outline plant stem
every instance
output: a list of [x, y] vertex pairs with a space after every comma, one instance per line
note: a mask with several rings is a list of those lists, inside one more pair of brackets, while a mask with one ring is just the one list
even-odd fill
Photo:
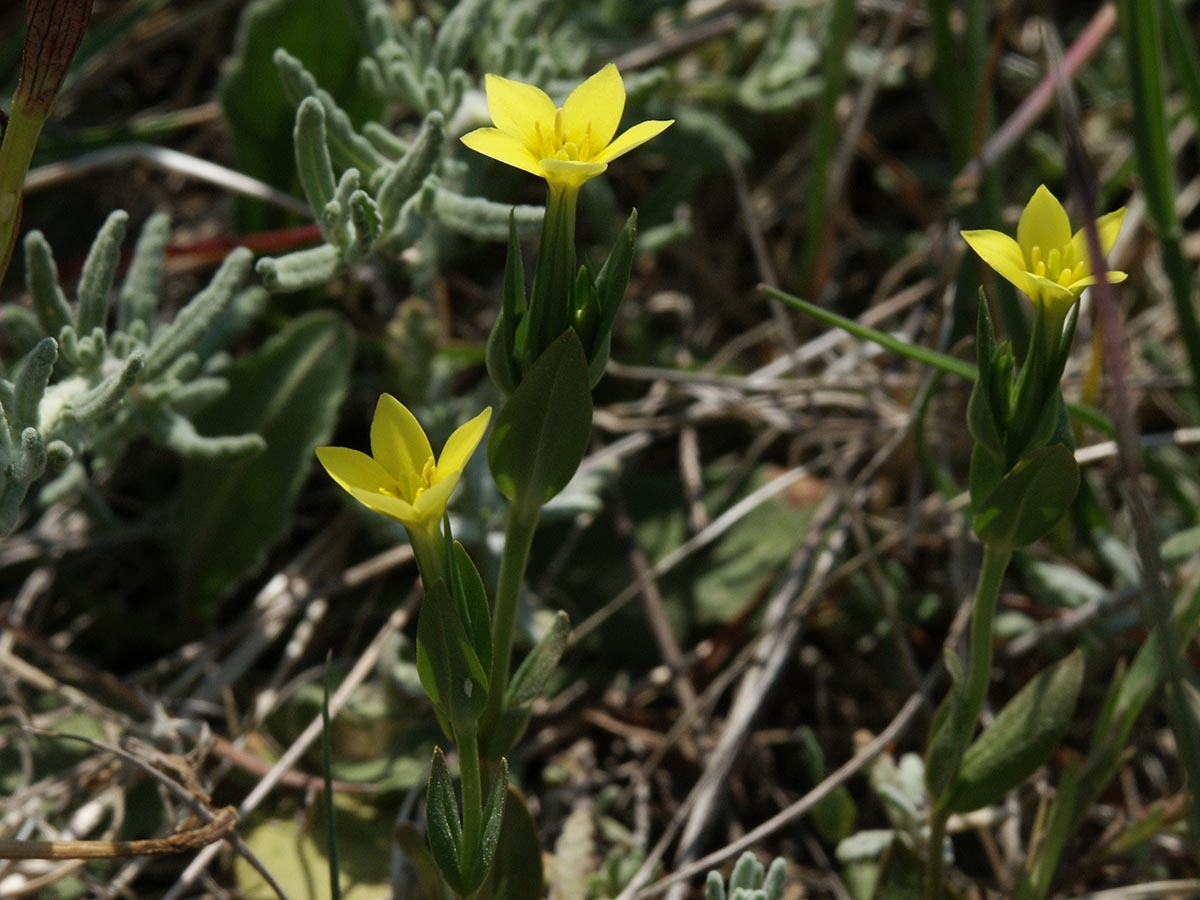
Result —
[[461, 869], [465, 872], [470, 871], [477, 863], [481, 849], [483, 796], [477, 731], [472, 731], [458, 738], [459, 763], [462, 786], [463, 812], [463, 835]]
[[924, 900], [942, 900], [944, 844], [948, 814], [936, 808], [931, 817], [929, 838], [927, 848], [927, 862], [925, 883], [923, 894]]
[[541, 507], [527, 504], [518, 497], [509, 507], [505, 542], [496, 594], [493, 622], [493, 656], [489, 682], [488, 704], [482, 720], [485, 735], [489, 734], [498, 721], [503, 709], [503, 701], [509, 675], [518, 600]]
[[994, 618], [1001, 584], [1012, 554], [1011, 547], [985, 543], [983, 559], [979, 576], [971, 622], [967, 678], [964, 687], [964, 727], [973, 733], [985, 702], [990, 679], [993, 646], [992, 635]]
[[24, 107], [14, 105], [0, 145], [0, 282], [2, 282], [14, 248], [21, 215], [21, 202], [24, 182], [46, 116], [30, 114]]
[[[998, 598], [1004, 575], [1012, 555], [1012, 549], [1006, 545], [986, 543], [976, 588], [969, 635], [968, 666], [963, 692], [963, 707], [961, 744], [965, 746], [974, 732], [986, 698], [990, 679], [993, 646], [992, 633]], [[943, 847], [949, 811], [943, 807], [942, 798], [938, 798], [930, 819], [930, 836], [927, 852], [924, 900], [941, 900], [943, 885]], [[945, 781], [952, 787], [957, 771]]]

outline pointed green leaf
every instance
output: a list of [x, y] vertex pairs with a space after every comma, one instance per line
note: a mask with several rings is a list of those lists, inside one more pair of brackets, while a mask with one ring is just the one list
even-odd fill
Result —
[[570, 620], [565, 612], [558, 610], [549, 629], [524, 660], [511, 680], [505, 699], [508, 707], [524, 706], [541, 696], [546, 684], [565, 652], [570, 635]]
[[541, 900], [543, 883], [542, 852], [536, 825], [519, 791], [509, 785], [494, 861], [488, 878], [476, 896], [477, 900]]
[[1010, 790], [1020, 784], [1042, 765], [1059, 744], [1071, 721], [1084, 676], [1084, 658], [1079, 650], [1035, 676], [999, 713], [993, 723], [964, 753], [959, 774], [947, 796], [946, 807], [950, 812], [966, 812], [997, 802]]
[[569, 329], [556, 338], [531, 367], [497, 417], [488, 446], [489, 464], [500, 491], [511, 500], [540, 506], [559, 493], [575, 473], [586, 451], [591, 429], [592, 405], [585, 354], [575, 332]]
[[483, 816], [480, 851], [473, 861], [473, 868], [466, 878], [466, 885], [469, 891], [474, 891], [481, 886], [491, 870], [501, 834], [507, 795], [508, 779], [507, 761], [502, 758], [483, 811]]
[[441, 749], [435, 746], [427, 792], [426, 823], [429, 842], [433, 857], [443, 877], [459, 895], [468, 894], [459, 867], [462, 840], [462, 833], [458, 806], [451, 778]]
[[[621, 233], [596, 277], [593, 289], [593, 301], [598, 311], [591, 343], [586, 348], [590, 362], [602, 357], [607, 361], [612, 329], [627, 290], [636, 244], [637, 212], [633, 209]], [[592, 388], [597, 384], [604, 371], [604, 364], [592, 367]]]
[[1070, 449], [1060, 442], [1037, 450], [1019, 462], [974, 512], [974, 528], [981, 541], [1015, 548], [1026, 546], [1042, 536], [1061, 519], [1074, 499], [1079, 483], [1079, 468]]
[[489, 604], [486, 591], [478, 570], [460, 542], [454, 540], [451, 552], [454, 568], [455, 590], [475, 652], [485, 672], [490, 671], [492, 663], [492, 641]]
[[968, 427], [975, 440], [996, 455], [1004, 455], [1004, 438], [1001, 430], [1007, 416], [1007, 409], [996, 409], [993, 399], [996, 394], [996, 381], [1005, 373], [998, 371], [994, 331], [986, 299], [981, 288], [979, 300], [976, 349], [978, 376], [971, 394], [968, 407]]

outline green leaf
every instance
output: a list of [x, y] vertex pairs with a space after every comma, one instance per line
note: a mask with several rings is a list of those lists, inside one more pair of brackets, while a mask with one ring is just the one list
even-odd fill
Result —
[[547, 682], [553, 673], [566, 649], [570, 635], [570, 623], [568, 615], [562, 611], [557, 611], [549, 629], [524, 660], [511, 680], [506, 695], [506, 706], [526, 706], [541, 696]]
[[[223, 71], [218, 92], [238, 164], [238, 170], [298, 196], [301, 188], [291, 149], [296, 107], [286, 96], [272, 56], [280, 46], [299, 59], [320, 84], [356, 122], [375, 119], [383, 105], [372, 93], [359, 88], [358, 65], [361, 53], [346, 3], [331, 3], [326, 0], [252, 0], [242, 12], [233, 52]], [[243, 230], [256, 230], [276, 224], [284, 218], [276, 211], [256, 202], [245, 202], [239, 210], [239, 227]]]
[[184, 465], [175, 545], [187, 599], [207, 607], [226, 594], [263, 561], [267, 551], [291, 527], [294, 502], [314, 462], [314, 448], [328, 441], [347, 391], [353, 354], [353, 332], [338, 315], [317, 311], [294, 320], [253, 355], [236, 363], [229, 372], [229, 392], [195, 419], [200, 433], [258, 433], [266, 440], [266, 450], [252, 458], [230, 463], [187, 461]]
[[507, 792], [507, 797], [494, 861], [488, 878], [476, 896], [476, 900], [541, 900], [543, 880], [542, 851], [535, 823], [519, 791], [510, 785]]
[[432, 761], [427, 793], [426, 820], [429, 843], [433, 857], [444, 879], [460, 895], [468, 894], [459, 867], [462, 843], [462, 833], [458, 806], [451, 778], [441, 748], [435, 748]]
[[500, 411], [489, 442], [488, 453], [489, 464], [500, 491], [511, 500], [537, 506], [543, 505], [562, 490], [574, 474], [586, 451], [591, 429], [592, 405], [585, 353], [575, 332], [569, 329], [556, 338], [530, 368], [519, 386]]
[[427, 589], [419, 616], [417, 635], [417, 667], [422, 685], [449, 723], [455, 736], [473, 730], [486, 705], [488, 676], [481, 664], [461, 617], [459, 610], [444, 581], [439, 579]]
[[[327, 824], [322, 817], [289, 817], [254, 821], [239, 832], [254, 854], [272, 874], [291, 900], [330, 900], [328, 860], [324, 849], [327, 844]], [[340, 880], [342, 900], [374, 900], [388, 893], [392, 813], [361, 801], [338, 797], [336, 803], [334, 827], [340, 838]], [[277, 894], [241, 855], [234, 857], [233, 871], [237, 886], [237, 896], [246, 900], [275, 900]], [[447, 897], [432, 900], [451, 900]]]
[[957, 774], [970, 735], [964, 725], [965, 706], [962, 689], [963, 676], [961, 663], [955, 653], [949, 651], [945, 654], [946, 666], [951, 678], [951, 685], [949, 691], [935, 713], [928, 740], [925, 761], [925, 782], [930, 796], [936, 800], [941, 798]]
[[508, 769], [506, 760], [501, 758], [498, 771], [484, 807], [481, 837], [481, 845], [478, 856], [474, 857], [472, 870], [466, 875], [466, 886], [470, 892], [478, 889], [491, 871], [502, 830], [503, 820], [506, 803], [508, 783]]
[[1020, 461], [974, 511], [973, 526], [979, 538], [986, 543], [999, 544], [1014, 548], [1026, 546], [1039, 538], [1058, 522], [1073, 501], [1079, 485], [1079, 468], [1070, 449], [1059, 442], [1039, 449]]
[[454, 540], [451, 552], [453, 566], [454, 590], [468, 635], [484, 672], [489, 672], [492, 664], [492, 640], [489, 604], [486, 591], [478, 570], [460, 542]]
[[997, 456], [1003, 456], [1008, 413], [1008, 401], [1013, 369], [1013, 357], [1006, 347], [1002, 353], [997, 351], [993, 326], [985, 295], [980, 288], [976, 347], [978, 376], [971, 394], [968, 407], [968, 427], [975, 440]]
[[546, 684], [556, 668], [567, 646], [570, 635], [569, 616], [560, 610], [556, 614], [549, 630], [522, 662], [509, 684], [502, 712], [496, 724], [485, 737], [484, 745], [487, 759], [498, 759], [508, 753], [516, 744], [526, 729], [530, 716], [530, 704], [542, 695]]
[[525, 286], [524, 264], [519, 239], [515, 209], [510, 211], [508, 244], [503, 279], [502, 307], [496, 319], [488, 340], [485, 357], [489, 374], [505, 396], [511, 395], [520, 381], [522, 365], [526, 362], [528, 323], [520, 328], [528, 303]]
[[1078, 650], [1036, 676], [999, 712], [993, 723], [967, 750], [963, 757], [959, 774], [946, 798], [946, 808], [952, 812], [965, 812], [983, 807], [1000, 800], [1004, 794], [1020, 784], [1042, 765], [1059, 744], [1071, 721], [1083, 680], [1084, 662], [1082, 653]]
[[[812, 812], [813, 823], [822, 838], [831, 844], [836, 844], [853, 833], [857, 812], [857, 807], [847, 788], [841, 785], [814, 806]], [[821, 783], [828, 773], [824, 752], [814, 732], [808, 726], [802, 726], [798, 735], [800, 757], [813, 784]]]
[[613, 325], [627, 290], [636, 242], [637, 212], [633, 209], [621, 233], [596, 277], [592, 294], [592, 301], [596, 306], [598, 313], [594, 331], [586, 348], [590, 362], [590, 382], [593, 389], [602, 377], [607, 362]]

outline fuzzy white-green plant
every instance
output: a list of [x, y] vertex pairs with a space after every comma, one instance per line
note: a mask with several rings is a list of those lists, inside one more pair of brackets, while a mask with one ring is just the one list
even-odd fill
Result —
[[1, 313], [19, 357], [10, 368], [0, 360], [0, 535], [10, 532], [16, 523], [22, 502], [40, 480], [54, 476], [40, 491], [43, 502], [82, 488], [91, 473], [114, 465], [134, 439], [145, 436], [187, 458], [236, 458], [257, 452], [264, 445], [258, 435], [203, 436], [192, 425], [191, 416], [227, 391], [228, 383], [220, 373], [227, 359], [218, 351], [232, 323], [253, 315], [267, 296], [260, 288], [244, 289], [253, 254], [241, 247], [228, 256], [206, 287], [167, 321], [157, 316], [170, 220], [164, 215], [153, 216], [141, 231], [124, 281], [114, 297], [114, 284], [127, 222], [126, 213], [118, 211], [108, 217], [88, 252], [72, 303], [61, 286], [52, 250], [41, 232], [29, 232], [24, 241], [27, 286], [32, 308], [9, 304]]
[[577, 74], [585, 63], [584, 43], [567, 22], [548, 27], [554, 5], [546, 0], [465, 1], [456, 5], [437, 28], [423, 15], [405, 27], [384, 0], [359, 0], [366, 33], [365, 54], [359, 66], [361, 83], [389, 105], [386, 119], [357, 128], [332, 97], [285, 47], [274, 55], [286, 95], [297, 108], [294, 145], [301, 185], [320, 228], [323, 245], [259, 261], [257, 270], [268, 289], [283, 292], [319, 287], [376, 251], [395, 257], [406, 251], [419, 282], [436, 270], [438, 227], [478, 240], [507, 240], [510, 212], [522, 234], [538, 229], [544, 208], [532, 205], [513, 207], [463, 193], [467, 167], [457, 156], [457, 136], [486, 121], [486, 108], [477, 72], [490, 71], [543, 84]]
[[752, 852], [747, 851], [739, 859], [732, 872], [727, 887], [719, 872], [713, 870], [708, 873], [705, 891], [705, 900], [781, 900], [786, 886], [786, 864], [782, 858], [775, 858], [769, 869], [765, 869]]

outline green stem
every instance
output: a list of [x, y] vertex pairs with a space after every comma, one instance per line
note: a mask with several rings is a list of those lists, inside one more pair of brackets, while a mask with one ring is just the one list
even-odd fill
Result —
[[1003, 577], [1012, 555], [1011, 547], [985, 543], [982, 565], [978, 580], [970, 630], [968, 670], [964, 690], [964, 727], [973, 733], [985, 702], [990, 681], [993, 645], [992, 634], [996, 608]]
[[929, 839], [927, 849], [927, 863], [926, 876], [923, 894], [924, 900], [941, 900], [943, 884], [943, 851], [948, 813], [937, 808], [931, 816]]
[[428, 590], [439, 579], [446, 580], [449, 584], [449, 568], [446, 553], [446, 542], [438, 526], [437, 519], [419, 526], [405, 526], [425, 589]]
[[483, 803], [482, 781], [477, 732], [472, 731], [458, 738], [459, 759], [463, 804], [463, 836], [461, 868], [465, 873], [471, 871], [477, 863], [481, 851]]
[[15, 245], [17, 229], [20, 221], [21, 203], [24, 183], [46, 115], [29, 112], [23, 104], [14, 104], [0, 147], [0, 283], [2, 283]]
[[540, 506], [529, 506], [518, 497], [509, 507], [505, 542], [496, 594], [493, 622], [493, 656], [489, 682], [488, 704], [482, 720], [485, 735], [489, 734], [501, 717], [510, 668], [518, 599], [540, 513]]
[[[983, 558], [978, 578], [970, 629], [968, 667], [963, 692], [963, 706], [961, 745], [965, 746], [974, 732], [986, 698], [990, 681], [993, 647], [993, 624], [1002, 581], [1012, 555], [1012, 549], [1005, 545], [985, 544]], [[925, 900], [940, 900], [942, 894], [943, 870], [942, 851], [949, 812], [939, 800], [931, 814], [924, 894]], [[956, 772], [944, 782], [951, 786], [957, 776]]]

